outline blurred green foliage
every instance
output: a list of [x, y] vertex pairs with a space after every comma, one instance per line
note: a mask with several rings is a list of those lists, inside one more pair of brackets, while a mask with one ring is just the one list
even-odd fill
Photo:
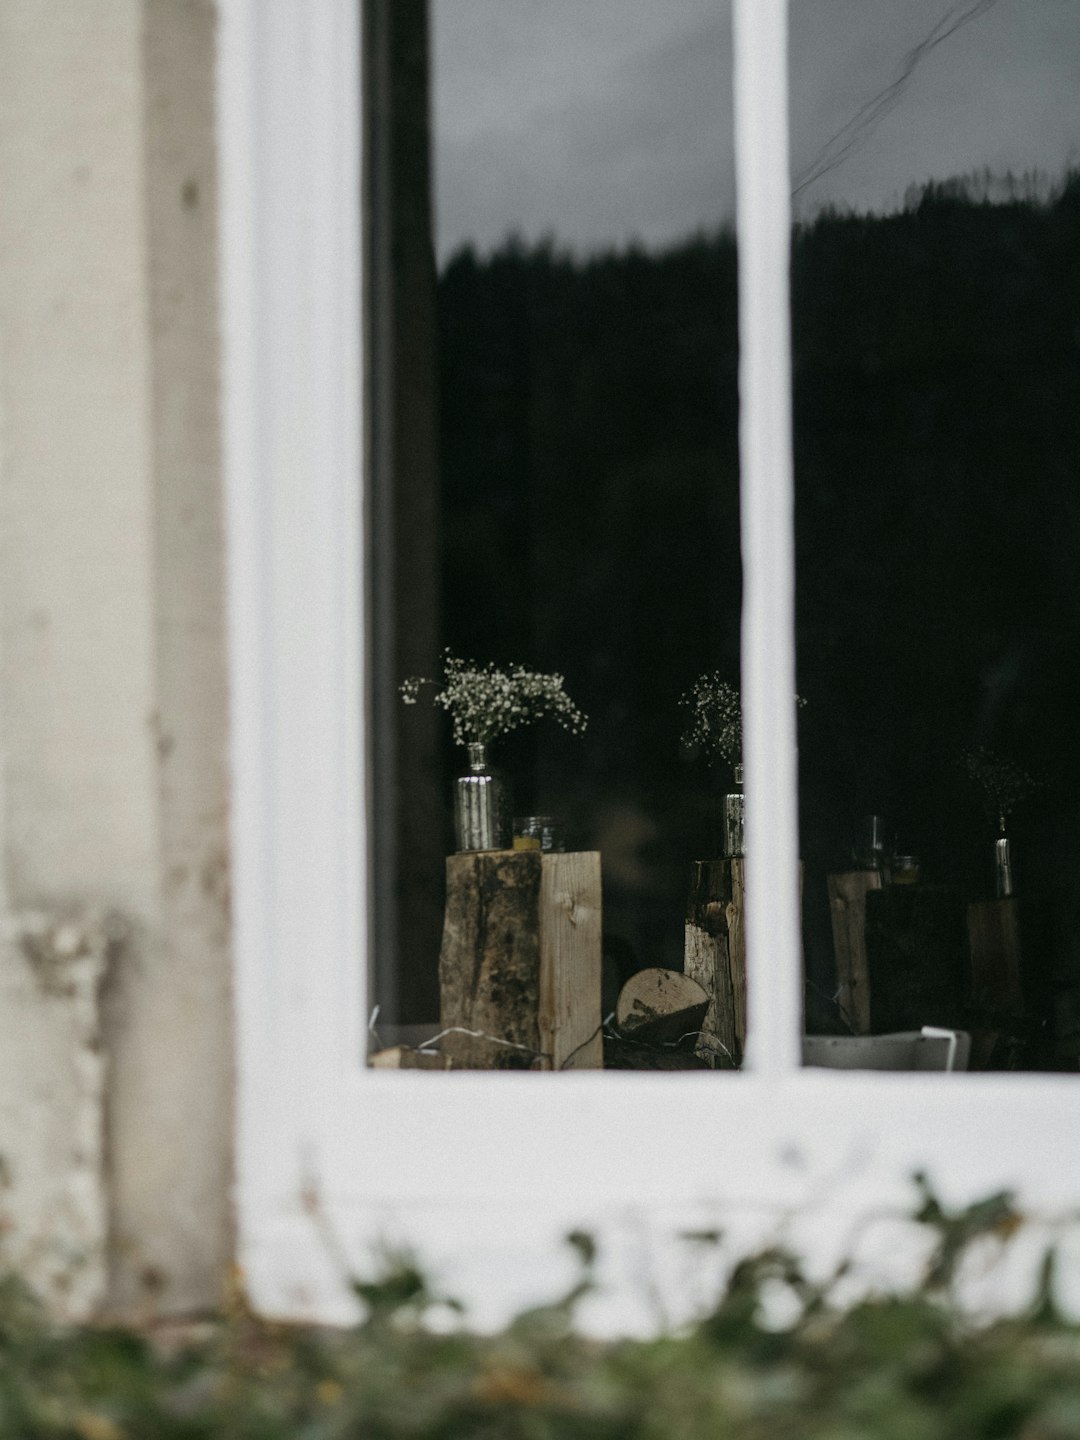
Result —
[[[21, 1285], [9, 1279], [0, 1290], [0, 1436], [5, 1440], [191, 1440], [209, 1436], [251, 1440], [619, 1440], [959, 1440], [1059, 1440], [1080, 1435], [1080, 1327], [1064, 1318], [1055, 1303], [1053, 1254], [1046, 1256], [1024, 1312], [989, 1321], [974, 1319], [955, 1298], [956, 1276], [973, 1245], [1006, 1244], [1024, 1225], [1008, 1195], [993, 1196], [964, 1210], [948, 1210], [922, 1179], [915, 1221], [930, 1242], [925, 1269], [911, 1288], [839, 1301], [837, 1288], [850, 1278], [847, 1264], [815, 1281], [785, 1249], [769, 1248], [734, 1265], [717, 1300], [695, 1323], [645, 1339], [598, 1341], [575, 1326], [576, 1303], [593, 1288], [597, 1254], [590, 1236], [571, 1236], [582, 1273], [565, 1298], [520, 1316], [498, 1335], [476, 1335], [439, 1295], [411, 1256], [389, 1256], [379, 1278], [354, 1285], [366, 1319], [348, 1332], [267, 1322], [250, 1313], [239, 1289], [220, 1316], [197, 1325], [148, 1327], [143, 1333], [103, 1325], [64, 1329], [50, 1323]], [[789, 1299], [781, 1326], [771, 1299], [779, 1285]]]

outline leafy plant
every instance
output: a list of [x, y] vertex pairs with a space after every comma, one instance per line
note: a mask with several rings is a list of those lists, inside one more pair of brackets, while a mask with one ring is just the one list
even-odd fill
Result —
[[851, 1286], [859, 1267], [848, 1258], [822, 1277], [779, 1242], [752, 1254], [724, 1256], [722, 1232], [696, 1232], [684, 1238], [731, 1261], [718, 1294], [694, 1322], [644, 1338], [600, 1342], [581, 1335], [575, 1309], [596, 1285], [597, 1251], [593, 1238], [580, 1232], [568, 1238], [579, 1259], [580, 1277], [560, 1299], [526, 1312], [497, 1334], [474, 1334], [432, 1286], [412, 1255], [387, 1254], [381, 1273], [354, 1286], [366, 1316], [354, 1329], [333, 1330], [265, 1321], [252, 1313], [236, 1288], [215, 1320], [134, 1331], [107, 1326], [57, 1328], [17, 1285], [0, 1286], [0, 1440], [470, 1440], [854, 1440], [1071, 1440], [1080, 1433], [1080, 1327], [1063, 1315], [1057, 1301], [1054, 1250], [1048, 1250], [1026, 1304], [1012, 1315], [980, 1320], [959, 1299], [964, 1267], [1023, 1231], [1026, 1222], [1007, 1193], [954, 1209], [944, 1203], [924, 1177], [916, 1177], [918, 1196], [913, 1222], [925, 1236], [925, 1264], [909, 1286], [885, 1290]]
[[[529, 671], [519, 665], [500, 670], [492, 663], [482, 666], [473, 661], [459, 658], [446, 649], [441, 687], [433, 697], [435, 703], [449, 712], [452, 718], [454, 741], [460, 744], [487, 743], [548, 715], [570, 733], [581, 734], [587, 725], [587, 718], [564, 691], [563, 675]], [[441, 683], [422, 677], [409, 677], [400, 687], [405, 704], [417, 704], [422, 687]]]

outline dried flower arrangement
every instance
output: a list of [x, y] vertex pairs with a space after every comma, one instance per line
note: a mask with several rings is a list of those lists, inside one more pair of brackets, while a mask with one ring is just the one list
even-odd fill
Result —
[[999, 833], [1005, 834], [1007, 818], [1016, 806], [1043, 783], [1014, 762], [984, 746], [962, 753], [962, 763], [968, 775], [980, 788], [988, 816], [998, 824]]
[[[548, 715], [570, 733], [581, 734], [587, 726], [587, 718], [565, 693], [563, 675], [529, 671], [519, 665], [500, 670], [492, 662], [484, 666], [455, 656], [448, 648], [444, 653], [444, 672], [441, 687], [432, 699], [452, 716], [454, 742], [464, 745], [488, 743]], [[426, 685], [439, 685], [439, 681], [421, 677], [409, 677], [400, 687], [404, 703], [417, 704], [421, 688]]]
[[716, 672], [700, 675], [689, 691], [680, 696], [679, 705], [691, 711], [692, 719], [681, 738], [685, 747], [699, 750], [710, 763], [720, 758], [736, 769], [742, 765], [742, 718], [739, 692]]
[[[679, 704], [691, 712], [692, 720], [681, 736], [682, 745], [699, 750], [711, 764], [722, 759], [735, 770], [736, 783], [741, 783], [742, 757], [742, 715], [739, 691], [722, 678], [719, 671], [703, 673], [680, 698]], [[801, 708], [807, 703], [801, 696], [795, 696], [796, 704]]]

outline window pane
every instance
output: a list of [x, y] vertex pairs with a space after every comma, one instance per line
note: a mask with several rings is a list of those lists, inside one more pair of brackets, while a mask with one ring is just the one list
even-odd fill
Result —
[[1080, 632], [1074, 568], [1080, 524], [1077, 494], [1080, 205], [1075, 89], [1080, 13], [1068, 0], [1033, 0], [1024, 4], [812, 0], [792, 6], [792, 166], [797, 219], [793, 271], [797, 533], [801, 791], [808, 1030], [906, 1032], [925, 1025], [959, 1027], [972, 1034], [971, 1067], [1076, 1069], [1078, 1048], [1077, 892], [1079, 688], [1073, 676]]
[[738, 689], [740, 584], [737, 431], [737, 348], [729, 7], [714, 0], [545, 0], [434, 0], [430, 7], [399, 1], [370, 5], [369, 118], [374, 411], [376, 892], [380, 903], [375, 950], [380, 1039], [389, 1044], [397, 1026], [438, 1022], [437, 961], [443, 917], [443, 858], [455, 848], [450, 791], [467, 758], [452, 739], [450, 717], [429, 703], [402, 706], [397, 685], [408, 675], [439, 677], [444, 648], [467, 660], [558, 673], [590, 724], [577, 736], [544, 719], [499, 741], [496, 758], [512, 782], [514, 814], [551, 816], [567, 849], [601, 852], [603, 884], [603, 1014], [613, 1009], [622, 982], [645, 966], [682, 971], [691, 862], [721, 855], [723, 794], [735, 788], [732, 768], [679, 743], [692, 718], [679, 699], [706, 672]]

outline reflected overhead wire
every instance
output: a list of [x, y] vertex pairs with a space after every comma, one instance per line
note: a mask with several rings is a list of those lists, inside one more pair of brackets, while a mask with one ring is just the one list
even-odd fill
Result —
[[927, 35], [906, 55], [896, 76], [885, 89], [864, 104], [824, 145], [816, 158], [796, 175], [792, 193], [793, 197], [839, 166], [855, 148], [865, 141], [880, 122], [899, 102], [915, 70], [938, 46], [993, 7], [998, 0], [966, 0], [951, 6]]

